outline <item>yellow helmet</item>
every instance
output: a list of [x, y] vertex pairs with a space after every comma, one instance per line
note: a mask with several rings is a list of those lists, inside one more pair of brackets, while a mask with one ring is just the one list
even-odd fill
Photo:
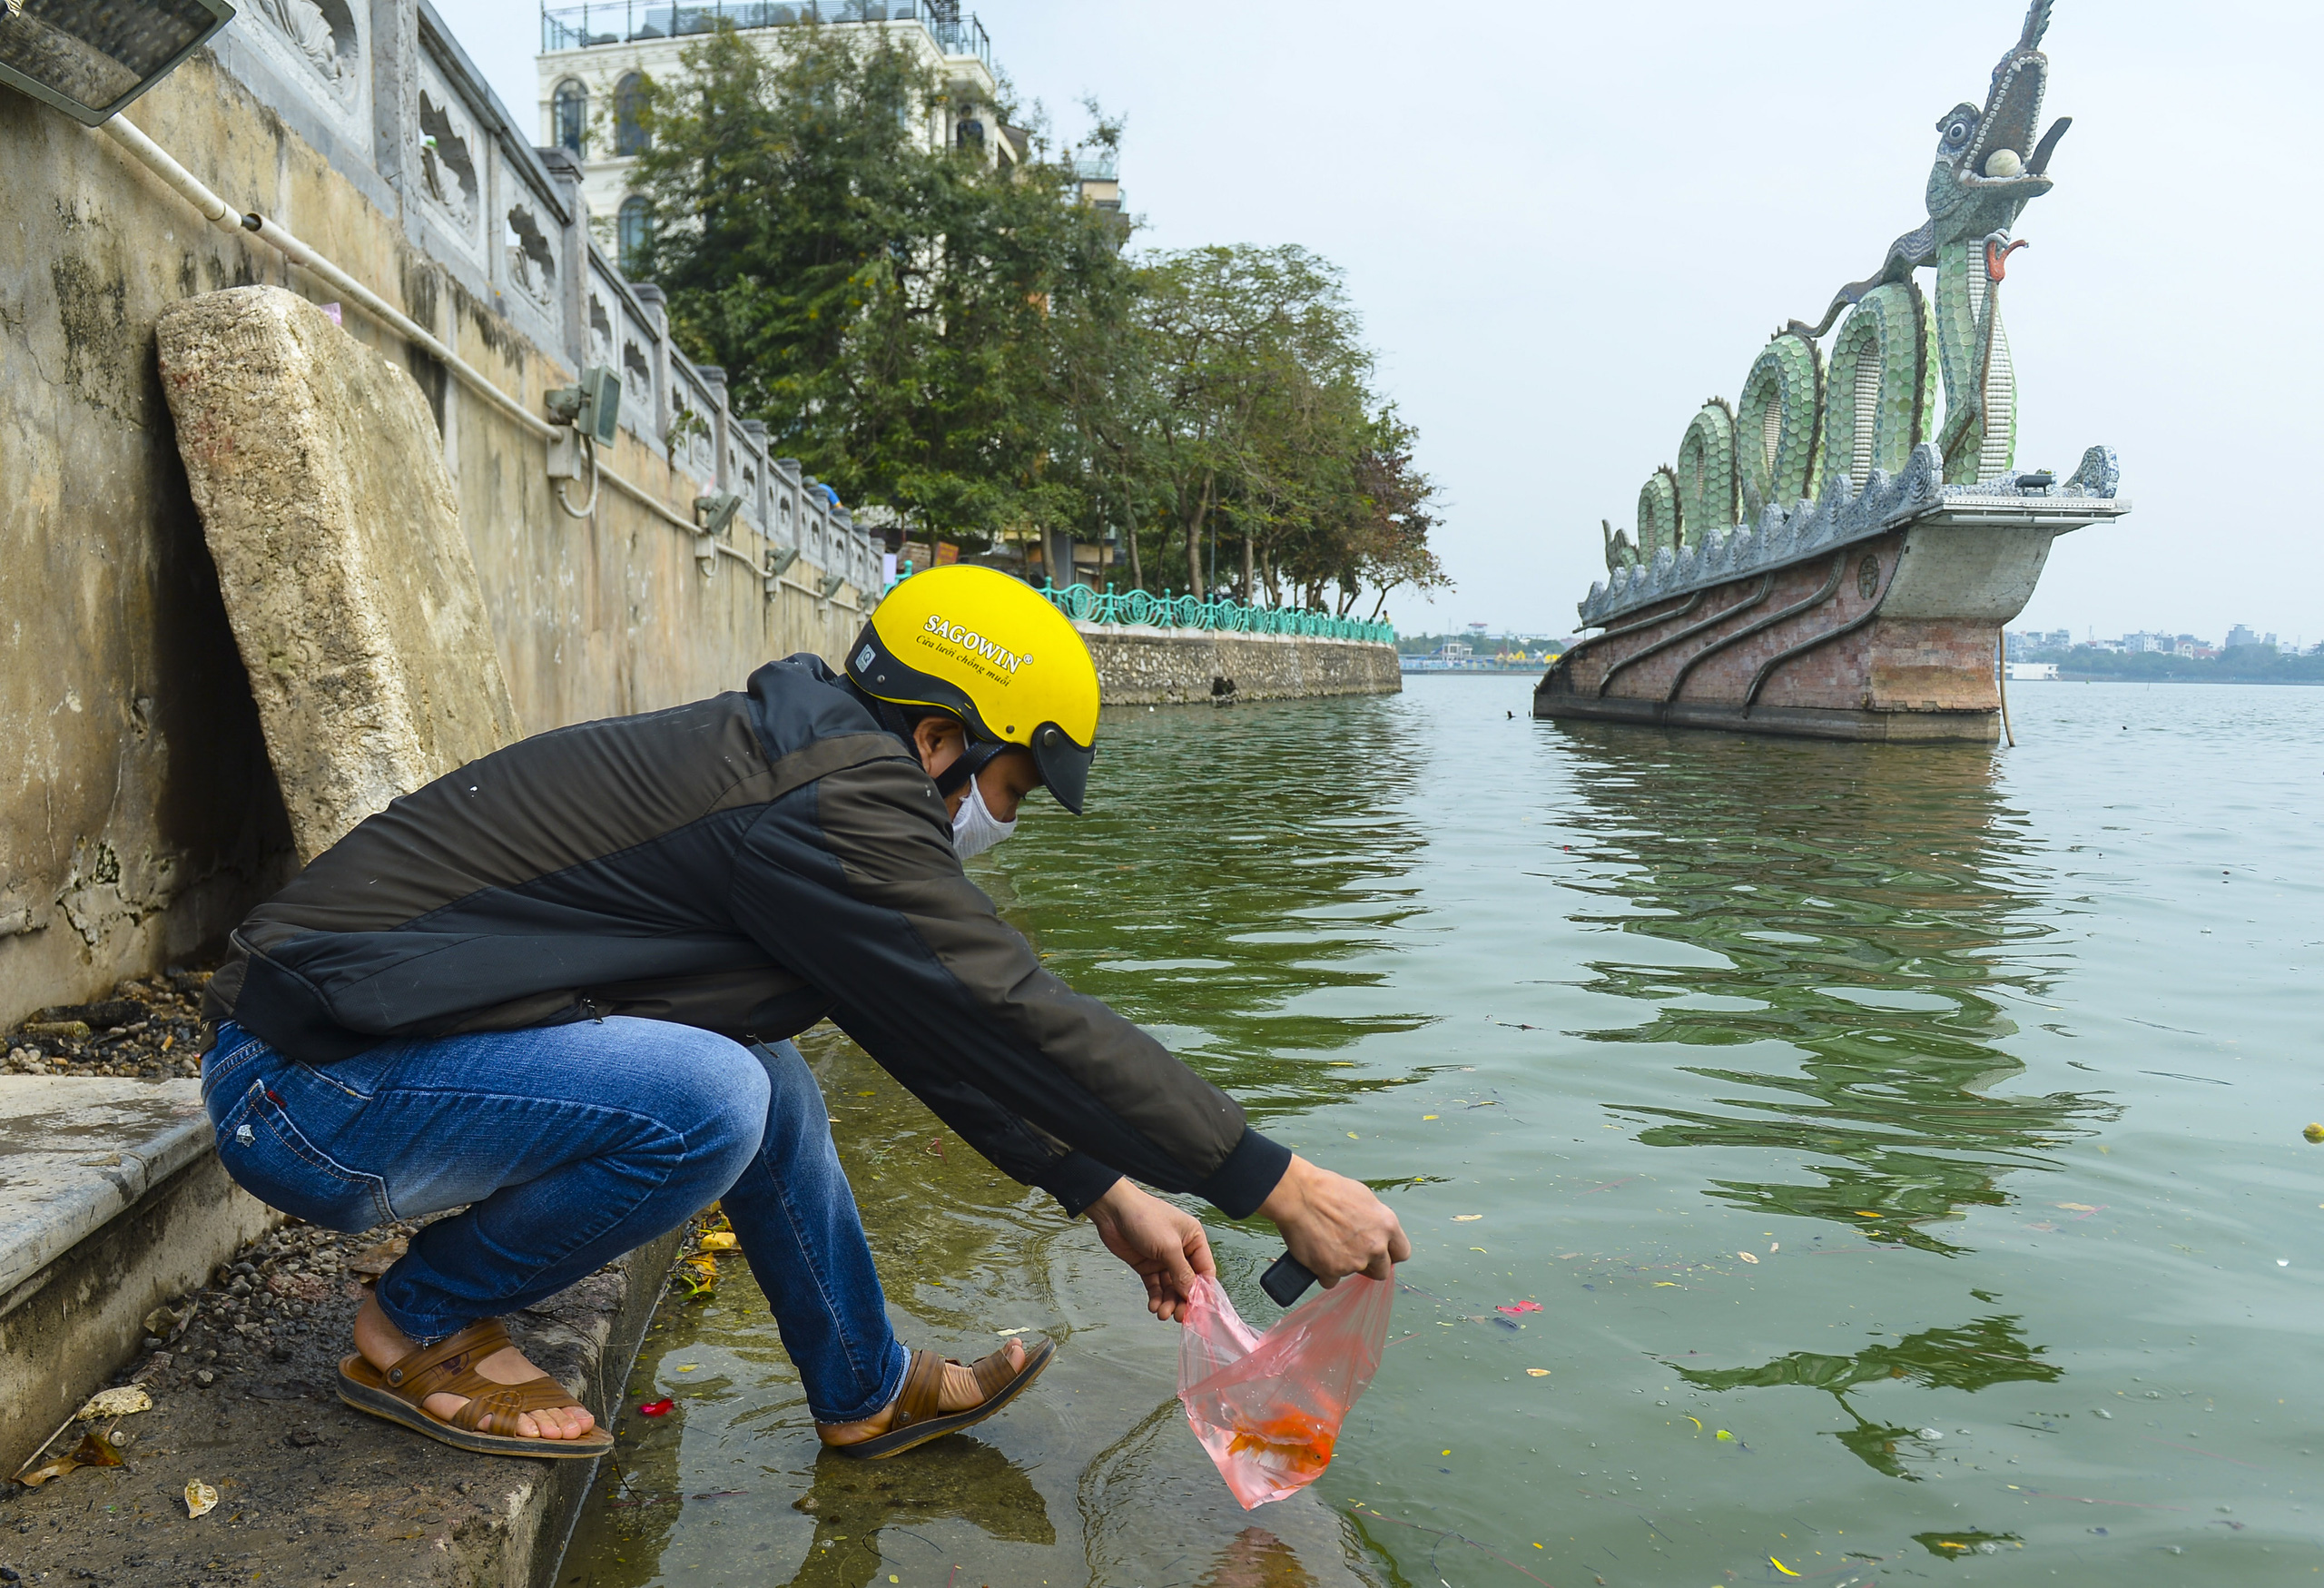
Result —
[[847, 675], [863, 693], [897, 705], [940, 708], [962, 719], [973, 745], [1022, 746], [1031, 752], [1046, 786], [1068, 811], [1081, 814], [1100, 705], [1098, 673], [1087, 646], [1068, 617], [1029, 584], [992, 568], [955, 565], [927, 569], [897, 585], [874, 610], [847, 658]]

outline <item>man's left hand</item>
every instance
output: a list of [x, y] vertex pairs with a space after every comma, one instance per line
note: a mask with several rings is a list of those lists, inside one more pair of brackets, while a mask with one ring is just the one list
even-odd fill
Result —
[[1086, 1209], [1106, 1247], [1140, 1276], [1147, 1291], [1149, 1310], [1164, 1322], [1179, 1319], [1190, 1303], [1196, 1276], [1216, 1277], [1216, 1265], [1201, 1222], [1178, 1208], [1143, 1192], [1124, 1178]]

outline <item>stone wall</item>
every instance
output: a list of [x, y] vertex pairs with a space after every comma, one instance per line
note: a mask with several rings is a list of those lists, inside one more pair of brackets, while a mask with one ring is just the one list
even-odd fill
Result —
[[[727, 405], [720, 372], [691, 365], [670, 342], [659, 293], [625, 281], [593, 246], [576, 170], [520, 135], [430, 6], [417, 0], [375, 0], [346, 9], [330, 44], [293, 41], [253, 5], [126, 114], [234, 208], [264, 212], [419, 322], [532, 410], [586, 364], [615, 369], [624, 382], [622, 429], [607, 460], [684, 519], [696, 494], [726, 488], [744, 498], [724, 554], [699, 560], [694, 537], [606, 488], [585, 518], [555, 504], [541, 443], [433, 361], [345, 304], [345, 331], [406, 364], [428, 398], [522, 730], [664, 706], [737, 686], [763, 659], [803, 649], [838, 657], [879, 583], [877, 547]], [[289, 873], [290, 833], [157, 378], [154, 323], [171, 303], [230, 286], [273, 283], [326, 305], [339, 297], [246, 232], [215, 228], [113, 143], [23, 95], [0, 88], [0, 152], [13, 224], [0, 225], [0, 736], [15, 752], [0, 781], [0, 1023], [44, 1004], [77, 1001], [214, 940]]]
[[1392, 645], [1277, 636], [1221, 634], [1142, 626], [1077, 624], [1098, 664], [1103, 700], [1109, 705], [1202, 701], [1229, 694], [1241, 700], [1397, 693], [1402, 689], [1400, 664]]

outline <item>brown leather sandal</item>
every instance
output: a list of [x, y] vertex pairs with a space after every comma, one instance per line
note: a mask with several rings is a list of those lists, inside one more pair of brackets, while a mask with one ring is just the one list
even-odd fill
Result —
[[1045, 1339], [1028, 1350], [1022, 1366], [1012, 1370], [1008, 1364], [1005, 1347], [968, 1365], [985, 1399], [967, 1410], [947, 1413], [939, 1410], [945, 1367], [960, 1364], [929, 1350], [913, 1351], [888, 1432], [854, 1444], [831, 1446], [843, 1455], [860, 1459], [877, 1459], [892, 1455], [982, 1421], [999, 1412], [1032, 1383], [1055, 1357], [1056, 1343]]
[[[475, 1373], [473, 1365], [512, 1345], [501, 1321], [486, 1318], [434, 1345], [419, 1347], [383, 1371], [357, 1353], [343, 1358], [339, 1368], [339, 1395], [345, 1404], [457, 1447], [478, 1453], [563, 1459], [596, 1457], [613, 1448], [612, 1434], [600, 1425], [574, 1439], [525, 1437], [517, 1433], [519, 1414], [582, 1406], [565, 1387], [545, 1375], [517, 1385], [503, 1385]], [[441, 1393], [467, 1397], [466, 1404], [446, 1419], [425, 1409], [426, 1397]]]

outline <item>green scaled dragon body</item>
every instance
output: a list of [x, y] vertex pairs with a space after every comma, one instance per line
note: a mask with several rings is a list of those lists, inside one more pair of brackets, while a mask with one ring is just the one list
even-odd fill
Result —
[[[1687, 427], [1675, 464], [1658, 469], [1639, 495], [1636, 539], [1605, 527], [1609, 573], [1651, 567], [1659, 557], [1822, 493], [1842, 475], [1859, 492], [1875, 476], [1901, 474], [1915, 449], [1933, 439], [1945, 484], [1970, 485], [2007, 479], [2014, 463], [2015, 389], [1998, 294], [2019, 213], [2053, 185], [2046, 167], [2071, 119], [2061, 119], [2035, 142], [2049, 64], [2039, 45], [2049, 25], [2051, 0], [2034, 0], [2018, 41], [1994, 68], [1984, 105], [1963, 102], [1938, 121], [1939, 143], [1926, 187], [1927, 221], [1893, 242], [1876, 274], [1839, 289], [1819, 322], [1790, 321], [1756, 358], [1735, 406], [1712, 398]], [[1925, 297], [1915, 272], [1935, 268], [1935, 305]], [[1827, 367], [1818, 343], [1839, 322]], [[1935, 424], [1938, 378], [1944, 386], [1944, 419]]]

